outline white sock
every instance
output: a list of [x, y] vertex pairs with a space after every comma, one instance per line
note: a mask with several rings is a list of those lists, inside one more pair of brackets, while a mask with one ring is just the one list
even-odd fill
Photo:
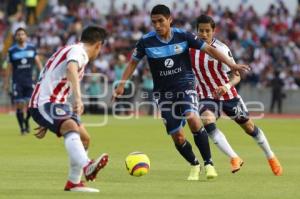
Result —
[[209, 135], [209, 136], [220, 150], [229, 157], [232, 158], [238, 157], [238, 156], [232, 148], [228, 142], [224, 134], [218, 129], [217, 129], [207, 135]]
[[256, 137], [253, 137], [254, 139], [260, 147], [264, 152], [266, 157], [268, 158], [266, 159], [269, 159], [275, 156], [274, 155], [274, 154], [271, 149], [267, 139], [266, 138], [262, 130], [258, 128], [258, 133]]
[[65, 147], [68, 153], [68, 154], [70, 161], [69, 179], [71, 182], [76, 184], [80, 182], [81, 177], [82, 173], [82, 169], [89, 161], [89, 159], [81, 141], [79, 134], [75, 132], [71, 132], [64, 136], [65, 140]]
[[[75, 165], [70, 164], [69, 176], [68, 179], [75, 184], [78, 184], [79, 183], [81, 179], [83, 174], [83, 170], [82, 167]], [[88, 152], [86, 149], [86, 153], [88, 156]]]
[[69, 170], [68, 180], [75, 184], [81, 183], [80, 182], [82, 175], [82, 167], [81, 167], [77, 165], [72, 165], [71, 163]]

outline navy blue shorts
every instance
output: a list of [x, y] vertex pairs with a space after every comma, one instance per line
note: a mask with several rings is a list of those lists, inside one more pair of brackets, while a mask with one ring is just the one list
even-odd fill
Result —
[[47, 103], [37, 108], [30, 108], [29, 110], [34, 121], [41, 126], [45, 127], [52, 131], [53, 132], [59, 137], [61, 136], [60, 131], [60, 127], [63, 122], [69, 119], [73, 119], [79, 126], [81, 124], [79, 116], [74, 113], [71, 108], [70, 105], [66, 104], [61, 104]]
[[168, 134], [172, 134], [175, 133], [181, 128], [185, 125], [186, 121], [185, 114], [189, 112], [194, 112], [198, 114], [198, 100], [196, 91], [192, 90], [185, 90], [187, 91], [177, 92], [172, 92], [160, 93], [159, 97], [157, 96], [154, 98], [161, 112], [161, 116], [166, 127]]
[[246, 106], [241, 98], [236, 97], [236, 98], [229, 100], [223, 101], [219, 100], [207, 99], [200, 100], [199, 104], [200, 116], [204, 111], [209, 110], [215, 114], [216, 118], [220, 117], [222, 111], [229, 117], [234, 120], [239, 124], [243, 124], [249, 120], [249, 113]]
[[32, 84], [27, 84], [13, 83], [12, 92], [13, 102], [15, 103], [26, 102], [30, 100], [33, 91], [34, 85]]

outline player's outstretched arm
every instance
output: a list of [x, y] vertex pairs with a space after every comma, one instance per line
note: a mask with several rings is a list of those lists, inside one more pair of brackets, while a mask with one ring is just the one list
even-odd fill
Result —
[[78, 69], [78, 63], [73, 61], [72, 61], [68, 63], [67, 68], [67, 79], [70, 83], [72, 87], [73, 95], [74, 93], [73, 111], [79, 115], [80, 115], [83, 113], [84, 109], [83, 103], [81, 97], [81, 93], [79, 80]]
[[250, 69], [249, 65], [241, 64], [237, 64], [232, 61], [222, 53], [220, 52], [215, 48], [209, 45], [205, 45], [204, 49], [201, 49], [211, 56], [216, 59], [227, 65], [233, 70], [237, 70], [243, 73], [246, 72], [248, 72]]
[[130, 59], [129, 63], [128, 63], [126, 68], [122, 76], [122, 78], [118, 84], [117, 88], [114, 91], [112, 98], [112, 102], [114, 102], [115, 98], [121, 96], [124, 92], [124, 87], [127, 80], [131, 77], [137, 66], [138, 63], [139, 62], [133, 59]]

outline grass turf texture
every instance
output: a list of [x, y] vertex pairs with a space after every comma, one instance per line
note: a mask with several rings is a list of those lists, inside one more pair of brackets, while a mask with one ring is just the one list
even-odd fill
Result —
[[[86, 185], [101, 189], [100, 193], [93, 194], [89, 193], [76, 193], [64, 192], [63, 188], [66, 181], [68, 162], [62, 139], [57, 139], [52, 133], [48, 133], [43, 140], [38, 140], [31, 134], [24, 136], [20, 136], [15, 116], [0, 115], [0, 131], [1, 135], [0, 142], [0, 199], [69, 199], [95, 198], [116, 199], [148, 198], [169, 199], [183, 198], [242, 199], [254, 198], [273, 199], [291, 199], [300, 198], [299, 183], [300, 179], [299, 164], [300, 147], [299, 120], [291, 119], [264, 119], [255, 121], [258, 126], [262, 127], [284, 168], [284, 175], [279, 177], [273, 175], [262, 152], [252, 139], [243, 133], [237, 125], [228, 120], [221, 120], [217, 123], [226, 135], [233, 147], [245, 161], [243, 168], [237, 174], [231, 174], [230, 169], [229, 159], [224, 155], [211, 143], [213, 157], [219, 176], [216, 180], [206, 181], [203, 172], [201, 181], [191, 182], [186, 180], [190, 167], [176, 151], [170, 138], [166, 135], [162, 121], [145, 116], [140, 119], [120, 120], [109, 118], [108, 125], [101, 127], [87, 127], [91, 135], [92, 140], [89, 152], [90, 157], [96, 157], [103, 152], [109, 153], [110, 157], [109, 165], [100, 172], [96, 182], [91, 182]], [[127, 154], [134, 151], [142, 151], [149, 156], [151, 163], [150, 173], [142, 177], [131, 177], [126, 170], [124, 161]], [[185, 128], [188, 137], [198, 158], [201, 159], [199, 153], [187, 128]], [[84, 116], [83, 121], [87, 122], [96, 121], [102, 116]], [[32, 123], [32, 127], [37, 126]]]

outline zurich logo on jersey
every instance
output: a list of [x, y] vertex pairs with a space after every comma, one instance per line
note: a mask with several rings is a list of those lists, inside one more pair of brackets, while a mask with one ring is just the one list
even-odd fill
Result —
[[21, 63], [24, 64], [28, 63], [27, 62], [27, 60], [28, 59], [25, 58], [21, 59]]
[[172, 68], [174, 65], [174, 61], [171, 59], [169, 58], [165, 60], [164, 64], [166, 68]]

